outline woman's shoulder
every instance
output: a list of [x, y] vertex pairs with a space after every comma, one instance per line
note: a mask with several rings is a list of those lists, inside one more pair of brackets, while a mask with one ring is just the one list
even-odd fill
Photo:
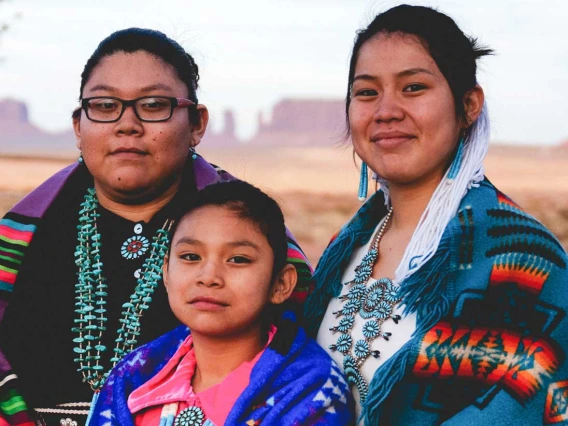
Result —
[[461, 227], [469, 223], [488, 226], [487, 236], [497, 239], [503, 237], [521, 234], [526, 238], [533, 239], [545, 238], [554, 244], [560, 245], [552, 233], [538, 220], [527, 212], [511, 198], [497, 188], [486, 178], [476, 187], [471, 189], [464, 197], [453, 222]]

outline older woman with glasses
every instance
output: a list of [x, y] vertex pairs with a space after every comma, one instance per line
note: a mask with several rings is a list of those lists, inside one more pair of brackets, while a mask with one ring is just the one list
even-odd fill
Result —
[[[81, 154], [78, 163], [63, 170], [44, 183], [10, 211], [0, 223], [0, 392], [0, 409], [4, 421], [11, 424], [84, 424], [93, 395], [101, 388], [111, 368], [127, 353], [178, 325], [170, 309], [161, 281], [161, 269], [172, 221], [197, 192], [209, 184], [234, 178], [194, 152], [204, 134], [208, 120], [207, 108], [197, 101], [198, 68], [193, 59], [179, 44], [157, 31], [132, 28], [117, 32], [103, 40], [86, 64], [82, 74], [80, 91], [81, 105], [73, 114], [73, 125]], [[295, 300], [300, 302], [311, 277], [309, 264], [291, 237], [288, 255], [300, 271]]]

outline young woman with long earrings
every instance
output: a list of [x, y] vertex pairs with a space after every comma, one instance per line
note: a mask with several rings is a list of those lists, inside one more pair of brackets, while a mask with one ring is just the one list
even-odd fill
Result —
[[476, 79], [476, 60], [492, 52], [464, 34], [449, 16], [428, 7], [401, 5], [378, 15], [367, 27], [358, 32], [351, 57], [346, 102], [347, 123], [354, 150], [364, 163], [362, 188], [364, 193], [367, 165], [376, 175], [381, 186], [330, 243], [319, 262], [315, 275], [316, 285], [304, 309], [312, 333], [342, 367], [355, 394], [361, 425], [532, 425], [568, 422], [568, 365], [564, 360], [568, 342], [568, 289], [567, 255], [554, 236], [484, 178], [483, 161], [489, 142], [489, 123], [483, 90]]

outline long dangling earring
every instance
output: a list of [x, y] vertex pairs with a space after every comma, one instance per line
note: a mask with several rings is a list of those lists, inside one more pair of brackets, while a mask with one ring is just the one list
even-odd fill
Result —
[[81, 151], [77, 161], [78, 161], [79, 164], [84, 164], [84, 159], [82, 155], [82, 151]]
[[358, 200], [361, 201], [365, 201], [367, 197], [368, 185], [368, 168], [365, 162], [362, 162], [361, 166], [360, 177], [358, 196]]
[[190, 154], [193, 161], [195, 161], [196, 160], [198, 155], [197, 154], [194, 147], [191, 147], [190, 150]]

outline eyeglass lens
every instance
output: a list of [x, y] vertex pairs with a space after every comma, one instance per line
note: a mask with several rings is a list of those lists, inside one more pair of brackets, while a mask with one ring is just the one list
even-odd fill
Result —
[[[162, 97], [148, 97], [139, 99], [133, 105], [138, 116], [141, 120], [153, 121], [166, 120], [171, 116], [172, 110], [172, 103], [170, 99]], [[123, 101], [111, 98], [96, 98], [89, 101], [87, 105], [88, 113], [89, 118], [98, 121], [112, 121], [116, 120], [121, 116], [124, 106]]]

